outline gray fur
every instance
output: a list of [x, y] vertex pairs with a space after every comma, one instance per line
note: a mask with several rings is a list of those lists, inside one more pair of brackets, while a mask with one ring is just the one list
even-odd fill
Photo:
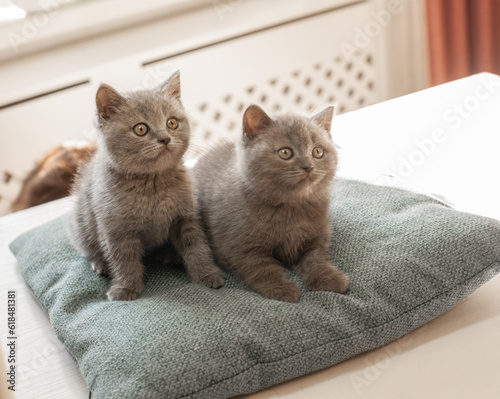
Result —
[[[328, 107], [322, 112], [310, 119], [293, 115], [284, 115], [273, 120], [261, 109], [254, 105], [246, 109], [243, 119], [243, 136], [237, 143], [227, 143], [212, 150], [199, 160], [193, 172], [197, 189], [197, 200], [208, 240], [220, 265], [232, 271], [253, 290], [268, 298], [291, 302], [299, 302], [300, 294], [298, 287], [287, 278], [285, 267], [291, 267], [303, 276], [307, 289], [345, 293], [349, 285], [348, 278], [332, 264], [329, 252], [330, 240], [330, 228], [328, 216], [330, 200], [330, 189], [337, 165], [337, 154], [329, 132], [333, 115], [333, 107]], [[295, 155], [287, 161], [279, 157], [279, 150], [285, 147], [292, 149]], [[312, 156], [313, 149], [319, 146], [323, 148], [324, 156], [318, 160]]]
[[[182, 163], [182, 158], [188, 147], [190, 138], [189, 122], [180, 100], [180, 79], [177, 71], [160, 89], [138, 91], [123, 97], [108, 85], [101, 85], [96, 96], [96, 101], [100, 131], [98, 150], [92, 161], [80, 171], [75, 184], [76, 205], [70, 222], [71, 234], [75, 247], [91, 260], [93, 269], [100, 274], [108, 274], [113, 278], [108, 295], [109, 300], [133, 300], [143, 291], [143, 268], [142, 260], [146, 252], [165, 243], [170, 239], [182, 257], [191, 281], [215, 288], [222, 286], [224, 282], [223, 274], [214, 263], [206, 238], [201, 227], [192, 189], [191, 179]], [[139, 122], [149, 125], [149, 132], [143, 136], [136, 135], [132, 130]], [[174, 116], [179, 124], [175, 130], [168, 128], [166, 121]]]

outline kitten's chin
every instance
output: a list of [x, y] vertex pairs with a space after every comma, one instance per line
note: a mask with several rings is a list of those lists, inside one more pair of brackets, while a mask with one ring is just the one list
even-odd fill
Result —
[[125, 164], [115, 165], [113, 168], [122, 173], [129, 175], [144, 175], [161, 173], [176, 169], [178, 166], [182, 165], [182, 155], [169, 153], [168, 150], [162, 157], [158, 157], [152, 160], [150, 159], [145, 159], [137, 160], [134, 162], [128, 162]]
[[300, 177], [298, 180], [293, 183], [293, 187], [297, 190], [301, 191], [302, 190], [313, 190], [314, 188], [320, 181], [321, 180], [319, 176], [315, 174], [304, 174], [306, 175]]
[[154, 158], [149, 160], [148, 164], [148, 168], [153, 172], [159, 172], [167, 170], [172, 169], [177, 166], [182, 162], [183, 152], [175, 151], [176, 150], [165, 146], [165, 148], [159, 150]]
[[169, 155], [172, 151], [172, 149], [167, 146], [163, 145], [162, 146], [154, 149], [155, 150], [148, 153], [146, 158], [151, 162], [156, 162], [161, 161], [161, 159]]
[[296, 184], [299, 186], [302, 185], [306, 186], [310, 185], [314, 185], [317, 181], [317, 177], [314, 175], [308, 174], [304, 176], [303, 176], [298, 180]]
[[285, 204], [296, 205], [306, 202], [314, 201], [324, 196], [325, 190], [323, 189], [323, 185], [317, 184], [318, 179], [314, 182], [308, 179], [296, 184], [283, 186], [272, 193], [267, 193], [267, 202], [273, 205]]
[[290, 192], [291, 192], [289, 197], [291, 201], [300, 202], [306, 200], [311, 200], [323, 194], [323, 192], [328, 192], [330, 186], [333, 179], [326, 176], [321, 176], [313, 174], [304, 177], [297, 182], [290, 188]]

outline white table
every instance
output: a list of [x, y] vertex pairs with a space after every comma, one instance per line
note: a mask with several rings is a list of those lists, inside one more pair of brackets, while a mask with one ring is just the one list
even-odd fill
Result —
[[[500, 190], [497, 186], [500, 161], [496, 151], [500, 148], [500, 78], [492, 75], [481, 74], [369, 107], [337, 117], [333, 125], [333, 138], [341, 146], [339, 175], [385, 184], [391, 184], [440, 195], [459, 209], [500, 219]], [[452, 310], [421, 328], [386, 346], [311, 375], [278, 385], [247, 397], [253, 399], [276, 398], [300, 399], [321, 398], [404, 398], [421, 399], [500, 398], [500, 276], [497, 276]], [[68, 198], [0, 218], [1, 308], [5, 315], [7, 290], [16, 290], [18, 303], [18, 370], [16, 399], [70, 398], [88, 399], [88, 391], [76, 365], [52, 332], [47, 318], [26, 288], [14, 258], [6, 245], [20, 233], [66, 212], [72, 204]], [[2, 360], [5, 360], [6, 323], [2, 322], [0, 329]]]

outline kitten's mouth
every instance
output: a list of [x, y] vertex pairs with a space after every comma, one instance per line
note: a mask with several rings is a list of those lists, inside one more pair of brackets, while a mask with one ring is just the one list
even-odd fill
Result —
[[167, 145], [163, 145], [165, 146], [161, 146], [163, 147], [159, 149], [158, 156], [160, 156], [166, 153], [167, 152], [169, 152], [169, 149]]
[[300, 184], [304, 184], [311, 183], [314, 179], [313, 175], [311, 173], [307, 173], [301, 177], [298, 182]]
[[150, 159], [151, 162], [157, 162], [162, 160], [170, 151], [168, 147], [164, 146], [162, 147], [157, 149], [151, 154]]

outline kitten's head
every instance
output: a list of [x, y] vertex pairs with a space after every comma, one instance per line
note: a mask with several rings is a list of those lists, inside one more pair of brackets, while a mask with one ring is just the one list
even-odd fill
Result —
[[300, 202], [306, 200], [313, 200], [329, 193], [331, 182], [335, 174], [337, 163], [337, 153], [330, 135], [330, 131], [334, 108], [331, 106], [311, 118], [307, 118], [289, 114], [280, 116], [273, 120], [259, 107], [251, 104], [246, 110], [243, 117], [243, 136], [238, 151], [238, 161], [240, 170], [248, 187], [262, 199], [267, 202], [275, 204]]
[[100, 143], [115, 168], [126, 173], [145, 174], [158, 172], [172, 168], [179, 164], [188, 147], [190, 138], [190, 129], [188, 119], [180, 99], [180, 74], [178, 70], [161, 87], [151, 90], [141, 90], [122, 96], [110, 86], [102, 84], [97, 91], [96, 100], [99, 128], [102, 133]]

